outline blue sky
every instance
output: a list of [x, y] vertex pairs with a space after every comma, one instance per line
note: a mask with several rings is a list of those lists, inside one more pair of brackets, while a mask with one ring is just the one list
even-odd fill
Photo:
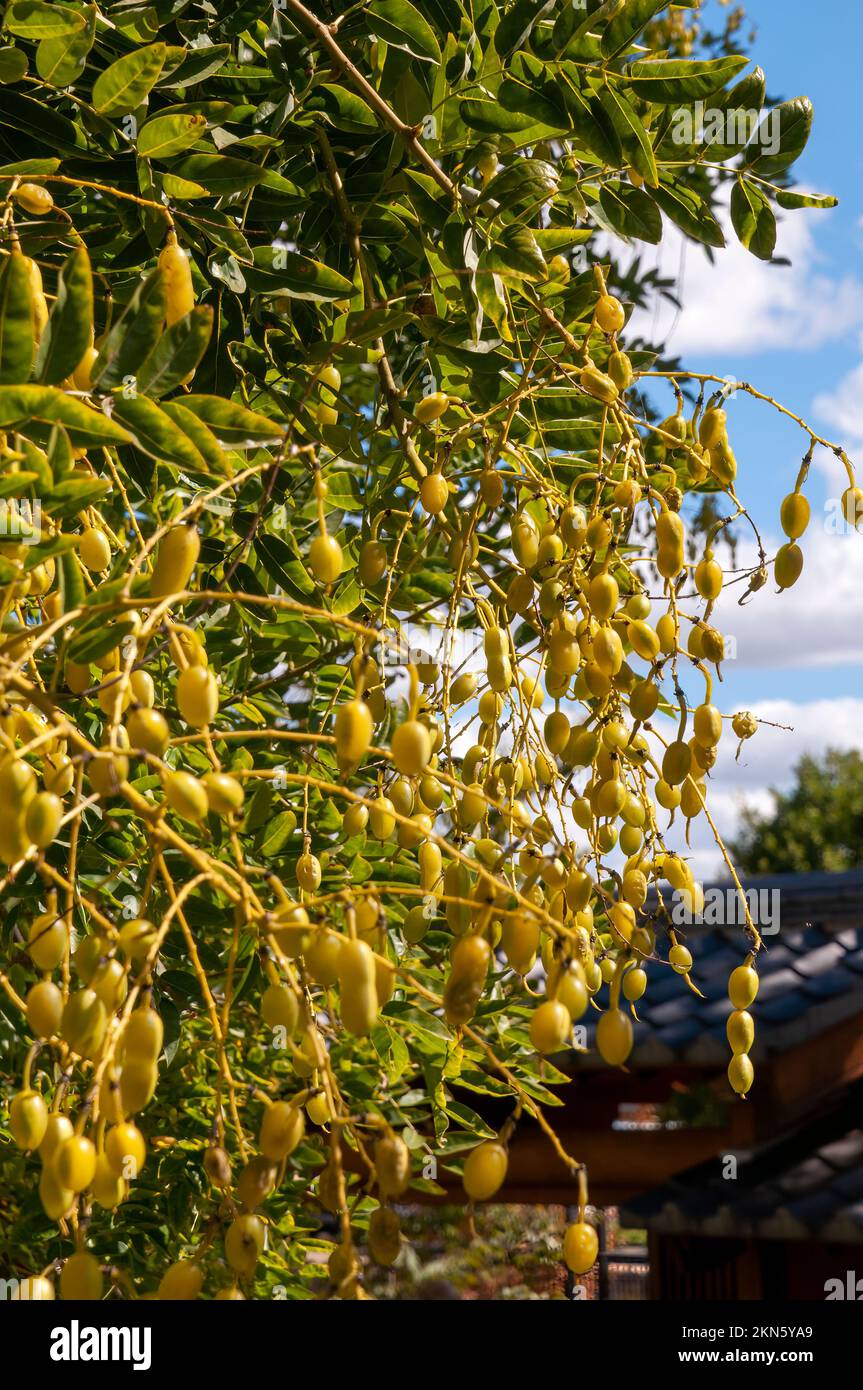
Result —
[[[664, 272], [678, 276], [684, 308], [678, 319], [667, 305], [657, 309], [660, 334], [689, 368], [747, 381], [802, 415], [820, 434], [845, 446], [858, 464], [858, 481], [863, 482], [863, 158], [859, 144], [859, 55], [863, 29], [863, 7], [854, 0], [747, 0], [746, 11], [757, 31], [751, 54], [765, 71], [770, 99], [809, 95], [816, 111], [810, 143], [793, 171], [799, 189], [836, 195], [841, 202], [835, 210], [782, 213], [776, 255], [790, 258], [790, 267], [764, 265], [742, 250], [729, 228], [729, 244], [711, 267], [702, 251], [667, 228], [657, 257]], [[772, 581], [744, 610], [736, 602], [739, 590], [716, 609], [717, 624], [736, 641], [737, 658], [726, 663], [715, 699], [725, 712], [749, 707], [762, 717], [793, 726], [793, 733], [763, 728], [736, 763], [730, 737], [713, 775], [713, 801], [722, 833], [734, 833], [741, 797], [768, 807], [768, 787], [787, 782], [789, 769], [802, 753], [834, 746], [863, 748], [863, 535], [835, 535], [829, 508], [845, 485], [832, 456], [817, 452], [806, 489], [812, 506], [812, 522], [803, 542], [806, 565], [797, 587], [779, 596]], [[792, 487], [808, 441], [769, 406], [736, 393], [728, 405], [731, 440], [739, 461], [738, 490], [764, 537], [770, 556], [782, 539], [777, 518], [780, 500]], [[699, 870], [708, 875], [719, 865], [708, 836], [698, 832], [693, 841]], [[711, 0], [706, 15], [718, 15], [718, 0]]]

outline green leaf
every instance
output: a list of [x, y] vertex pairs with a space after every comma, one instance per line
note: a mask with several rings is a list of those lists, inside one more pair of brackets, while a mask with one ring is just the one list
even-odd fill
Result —
[[304, 104], [307, 109], [321, 112], [333, 126], [339, 129], [358, 134], [367, 134], [370, 129], [375, 129], [378, 124], [375, 114], [363, 99], [356, 93], [340, 85], [325, 82], [315, 85]]
[[133, 629], [132, 621], [117, 621], [106, 625], [104, 617], [100, 615], [91, 619], [79, 629], [75, 637], [68, 646], [67, 655], [73, 661], [81, 663], [92, 662], [116, 649]]
[[838, 205], [838, 199], [830, 195], [807, 194], [792, 190], [781, 190], [776, 193], [776, 203], [784, 209], [789, 210], [805, 208], [824, 209], [832, 208]]
[[196, 369], [204, 354], [211, 338], [213, 323], [213, 309], [208, 306], [196, 306], [193, 310], [175, 323], [163, 334], [138, 370], [137, 377], [137, 390], [143, 394], [158, 397], [185, 381]]
[[493, 42], [495, 52], [503, 57], [523, 48], [537, 22], [554, 7], [554, 0], [516, 0], [515, 4], [508, 10], [496, 29]]
[[89, 254], [83, 245], [75, 248], [70, 254], [59, 273], [56, 299], [38, 349], [34, 373], [37, 379], [44, 384], [57, 385], [71, 374], [92, 342], [93, 322], [93, 285]]
[[191, 440], [207, 464], [209, 471], [219, 476], [232, 476], [234, 471], [231, 454], [226, 453], [216, 437], [204, 422], [184, 406], [180, 400], [161, 402], [161, 408]]
[[117, 59], [97, 78], [93, 88], [92, 104], [100, 114], [108, 116], [125, 114], [135, 110], [146, 98], [158, 79], [164, 66], [167, 50], [165, 43], [159, 42], [136, 50]]
[[143, 396], [125, 397], [118, 393], [111, 402], [111, 417], [119, 422], [142, 451], [155, 459], [198, 471], [207, 471], [203, 457], [189, 438], [160, 406]]
[[67, 6], [35, 0], [15, 0], [6, 10], [3, 22], [9, 32], [31, 41], [37, 41], [46, 38], [63, 38], [72, 36], [83, 27], [85, 21], [82, 12]]
[[264, 531], [259, 531], [255, 539], [254, 548], [265, 571], [289, 596], [300, 598], [315, 591], [315, 585], [302, 564], [285, 541]]
[[0, 267], [0, 386], [24, 384], [29, 379], [34, 349], [34, 330], [30, 275], [27, 260], [18, 250], [4, 257]]
[[73, 476], [63, 480], [49, 490], [43, 499], [43, 504], [48, 513], [56, 519], [71, 518], [77, 516], [83, 509], [100, 501], [111, 491], [111, 480], [86, 478]]
[[6, 89], [0, 104], [0, 124], [12, 129], [18, 135], [25, 130], [28, 136], [54, 151], [74, 151], [79, 141], [79, 133], [72, 121], [49, 106], [19, 92]]
[[408, 0], [373, 0], [364, 11], [363, 19], [369, 30], [389, 45], [405, 50], [417, 59], [438, 63], [441, 59], [440, 49], [434, 31], [420, 13]]
[[139, 131], [137, 142], [138, 153], [142, 157], [153, 159], [166, 159], [184, 151], [192, 145], [207, 131], [207, 121], [204, 115], [191, 113], [187, 114], [158, 116], [148, 121]]
[[507, 166], [491, 179], [483, 193], [483, 204], [495, 201], [501, 203], [545, 201], [557, 188], [558, 176], [554, 166], [542, 160], [531, 158], [518, 160]]
[[73, 551], [67, 551], [60, 555], [59, 576], [59, 583], [63, 613], [66, 614], [83, 606], [85, 598], [84, 584], [81, 568], [76, 555]]
[[270, 820], [258, 847], [261, 854], [266, 858], [275, 857], [283, 851], [296, 830], [297, 824], [297, 817], [292, 811], [288, 810], [278, 814]]
[[220, 70], [231, 57], [231, 46], [227, 44], [203, 44], [189, 51], [180, 66], [160, 82], [160, 89], [164, 87], [170, 88], [187, 87], [197, 84]]
[[810, 100], [805, 97], [798, 97], [782, 103], [765, 114], [745, 153], [745, 162], [752, 172], [764, 178], [771, 178], [785, 171], [799, 157], [806, 145], [812, 128], [813, 110]]
[[22, 50], [11, 46], [0, 47], [0, 83], [14, 83], [20, 81], [28, 71], [28, 61], [26, 53]]
[[611, 227], [622, 236], [635, 238], [656, 245], [662, 238], [662, 223], [659, 210], [652, 198], [644, 191], [626, 183], [603, 183], [600, 193], [600, 205]]
[[651, 195], [668, 217], [689, 237], [709, 246], [720, 248], [726, 244], [722, 229], [704, 199], [692, 188], [681, 182], [663, 180], [657, 188], [651, 191]]
[[[747, 144], [753, 133], [753, 127], [764, 104], [765, 92], [765, 76], [762, 68], [756, 68], [752, 73], [748, 74], [718, 101], [713, 101], [704, 124], [704, 148], [707, 158], [723, 162], [739, 153]], [[711, 118], [715, 121], [715, 133], [710, 127]]]
[[738, 179], [732, 189], [730, 208], [732, 224], [742, 245], [760, 259], [770, 261], [775, 248], [777, 232], [776, 219], [768, 198], [758, 186], [745, 179]]
[[534, 124], [533, 118], [528, 114], [518, 111], [505, 110], [498, 102], [480, 98], [467, 98], [459, 102], [459, 111], [463, 122], [468, 128], [491, 134], [499, 133], [514, 134], [527, 129]]
[[203, 421], [222, 444], [237, 449], [247, 449], [259, 444], [280, 442], [285, 428], [267, 417], [249, 410], [235, 402], [217, 396], [199, 395], [187, 395], [182, 398], [182, 406]]
[[504, 229], [503, 234], [494, 239], [488, 251], [485, 262], [486, 268], [506, 274], [512, 272], [534, 281], [547, 279], [546, 261], [531, 229], [522, 225]]
[[130, 439], [128, 433], [104, 415], [59, 388], [39, 385], [0, 386], [0, 428], [23, 424], [30, 419], [39, 419], [51, 424], [62, 423], [72, 434], [74, 442], [82, 441], [95, 444], [125, 443]]
[[626, 70], [626, 77], [632, 83], [635, 95], [641, 99], [661, 104], [668, 104], [703, 99], [720, 90], [746, 66], [749, 60], [742, 56], [729, 56], [713, 59], [655, 59], [636, 61]]
[[95, 4], [84, 5], [81, 12], [85, 20], [84, 27], [72, 36], [63, 38], [44, 38], [37, 47], [36, 58], [37, 71], [44, 81], [61, 88], [71, 86], [84, 73], [87, 58], [93, 46], [96, 28], [97, 8]]
[[354, 294], [354, 286], [351, 281], [327, 265], [279, 246], [266, 245], [254, 248], [255, 267], [246, 274], [250, 288], [263, 292], [307, 300], [351, 299]]
[[600, 90], [599, 98], [611, 121], [634, 168], [652, 188], [658, 184], [658, 174], [655, 156], [649, 135], [639, 114], [632, 106], [625, 93], [608, 84]]
[[133, 377], [160, 338], [165, 315], [165, 294], [162, 275], [158, 269], [154, 269], [139, 283], [125, 308], [103, 342], [91, 370], [92, 385], [108, 390], [121, 385], [126, 377]]
[[667, 0], [626, 0], [622, 10], [605, 29], [601, 42], [601, 54], [607, 59], [613, 58], [628, 48], [655, 14], [666, 7]]
[[197, 154], [187, 157], [173, 172], [183, 179], [204, 186], [213, 196], [224, 196], [244, 191], [261, 182], [267, 172], [253, 162], [219, 154]]

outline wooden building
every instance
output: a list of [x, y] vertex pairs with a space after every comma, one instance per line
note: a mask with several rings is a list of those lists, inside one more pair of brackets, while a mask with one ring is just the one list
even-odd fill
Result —
[[[759, 959], [760, 991], [756, 1002], [755, 1083], [747, 1100], [735, 1098], [724, 1075], [730, 1055], [725, 1035], [728, 975], [746, 954], [746, 935], [740, 926], [694, 927], [685, 936], [695, 959], [692, 975], [702, 999], [665, 965], [650, 964], [647, 996], [637, 1005], [636, 1043], [627, 1069], [610, 1071], [592, 1049], [594, 1025], [587, 1019], [586, 1049], [553, 1059], [573, 1080], [561, 1093], [565, 1105], [548, 1114], [568, 1151], [588, 1164], [592, 1202], [621, 1208], [624, 1223], [649, 1229], [651, 1296], [659, 1298], [825, 1298], [824, 1282], [853, 1272], [855, 1256], [863, 1279], [863, 1134], [856, 1123], [863, 1125], [863, 872], [753, 877], [745, 886], [778, 895], [778, 930], [767, 937]], [[573, 1180], [535, 1124], [523, 1121], [511, 1146], [509, 1175], [502, 1197], [509, 1202], [573, 1202]], [[494, 1123], [494, 1105], [482, 1109]]]

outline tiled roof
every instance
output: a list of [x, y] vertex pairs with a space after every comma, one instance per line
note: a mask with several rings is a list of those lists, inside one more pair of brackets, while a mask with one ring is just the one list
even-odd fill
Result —
[[[818, 1239], [843, 1243], [863, 1243], [863, 1131], [859, 1124], [863, 1110], [863, 1088], [857, 1085], [837, 1109], [784, 1138], [749, 1152], [721, 1155], [679, 1175], [662, 1186], [628, 1203], [621, 1213], [621, 1223], [662, 1232], [739, 1238], [778, 1239]], [[736, 1159], [736, 1177], [729, 1176], [729, 1157]]]
[[[855, 1013], [863, 1013], [863, 872], [768, 876], [747, 878], [743, 888], [779, 892], [779, 932], [764, 937], [764, 948], [758, 953], [759, 993], [752, 1011], [756, 1020], [756, 1038], [753, 1062], [816, 1036]], [[749, 948], [746, 932], [741, 926], [718, 927], [697, 926], [678, 930], [678, 938], [687, 942], [695, 961], [690, 977], [704, 997], [700, 998], [667, 965], [658, 961], [646, 964], [649, 982], [646, 994], [636, 1006], [635, 1045], [629, 1065], [636, 1068], [659, 1067], [675, 1063], [703, 1066], [726, 1066], [728, 1055], [725, 1027], [730, 1007], [726, 991], [729, 972], [743, 961]], [[594, 1048], [595, 1012], [585, 1015], [588, 1052], [577, 1056], [573, 1066], [578, 1070], [602, 1065]], [[731, 884], [704, 886], [725, 889]]]

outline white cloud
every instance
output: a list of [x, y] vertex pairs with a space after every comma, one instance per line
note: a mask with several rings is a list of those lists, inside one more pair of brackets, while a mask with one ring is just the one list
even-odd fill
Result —
[[818, 417], [828, 423], [839, 436], [843, 444], [849, 452], [859, 452], [863, 446], [863, 361], [840, 381], [833, 393], [820, 393], [813, 404]]
[[863, 322], [863, 284], [853, 275], [832, 276], [827, 259], [817, 248], [811, 213], [793, 215], [780, 221], [776, 255], [792, 262], [786, 267], [762, 262], [741, 246], [725, 214], [720, 209], [719, 218], [727, 237], [727, 248], [716, 252], [712, 264], [703, 249], [688, 240], [666, 219], [661, 245], [644, 251], [643, 265], [655, 265], [662, 275], [676, 280], [683, 308], [679, 311], [663, 300], [646, 310], [635, 310], [630, 328], [651, 340], [664, 342], [669, 351], [679, 354], [707, 351], [753, 354], [770, 350], [805, 352], [842, 337]]

